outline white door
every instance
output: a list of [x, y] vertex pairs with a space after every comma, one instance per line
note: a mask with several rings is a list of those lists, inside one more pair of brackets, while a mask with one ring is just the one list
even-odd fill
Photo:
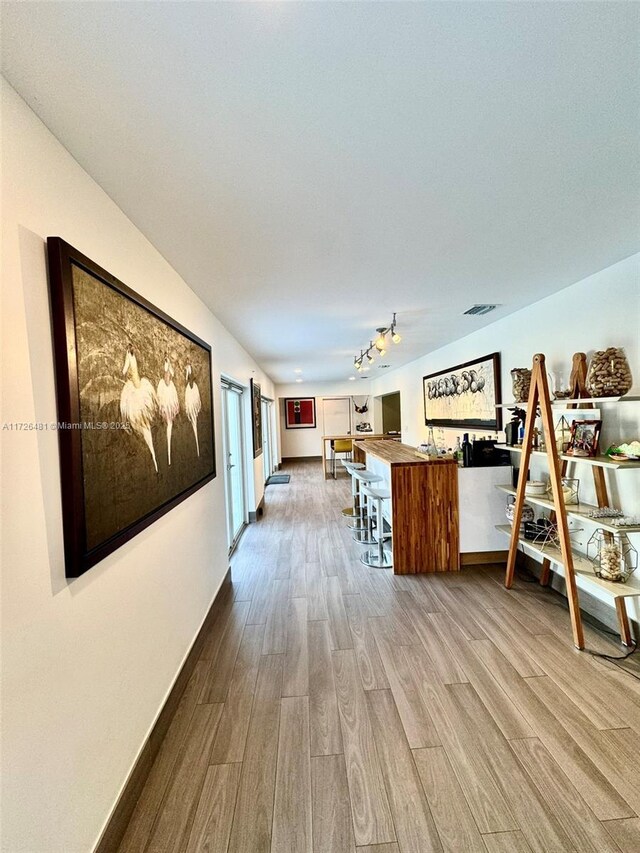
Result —
[[224, 477], [225, 485], [229, 550], [233, 550], [246, 524], [246, 505], [243, 442], [243, 421], [242, 417], [243, 389], [223, 380], [222, 387], [223, 435], [224, 451]]
[[273, 459], [273, 452], [271, 432], [271, 412], [272, 402], [262, 397], [261, 403], [262, 409], [262, 427], [263, 449], [264, 476], [265, 482], [270, 477], [274, 470]]
[[347, 397], [340, 397], [338, 398], [323, 398], [323, 435], [351, 435], [351, 398]]
[[[327, 436], [332, 435], [351, 435], [351, 408], [352, 404], [350, 398], [343, 397], [341, 398], [324, 398], [323, 403], [323, 435]], [[325, 448], [326, 458], [331, 459], [331, 447], [330, 442], [325, 442]]]

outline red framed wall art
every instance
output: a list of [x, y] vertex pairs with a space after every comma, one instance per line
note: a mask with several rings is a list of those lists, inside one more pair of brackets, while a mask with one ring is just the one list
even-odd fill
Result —
[[285, 398], [284, 402], [285, 408], [285, 427], [288, 429], [312, 429], [316, 428], [316, 413], [315, 398], [301, 398]]

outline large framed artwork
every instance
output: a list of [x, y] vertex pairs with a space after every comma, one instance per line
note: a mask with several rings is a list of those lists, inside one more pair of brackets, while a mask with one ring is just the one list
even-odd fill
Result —
[[78, 577], [216, 476], [210, 346], [57, 236], [47, 240], [57, 394], [66, 577]]
[[425, 376], [423, 382], [425, 424], [448, 427], [485, 429], [491, 431], [498, 431], [502, 425], [501, 410], [495, 407], [501, 403], [500, 378], [500, 354], [496, 352], [471, 361], [457, 365], [446, 370]]
[[262, 438], [262, 409], [261, 386], [252, 379], [250, 379], [252, 408], [253, 457], [256, 458], [263, 453]]
[[285, 427], [288, 429], [312, 429], [316, 427], [316, 415], [315, 398], [285, 398], [284, 402], [285, 406]]

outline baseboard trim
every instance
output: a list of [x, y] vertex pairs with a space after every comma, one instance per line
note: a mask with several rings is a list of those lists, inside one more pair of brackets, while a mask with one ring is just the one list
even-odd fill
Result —
[[311, 456], [285, 457], [284, 456], [282, 460], [282, 464], [289, 463], [312, 462], [322, 462], [322, 455], [313, 455]]
[[264, 494], [255, 511], [249, 511], [249, 523], [253, 523], [263, 516], [264, 510]]
[[180, 700], [201, 653], [205, 638], [217, 615], [215, 605], [228, 591], [231, 585], [231, 569], [229, 568], [213, 600], [164, 704], [131, 772], [97, 845], [94, 849], [94, 853], [116, 853], [122, 841], [136, 805], [154, 762], [179, 704]]
[[508, 556], [508, 551], [504, 550], [498, 551], [470, 552], [460, 553], [460, 566], [483, 565], [499, 563], [506, 564]]

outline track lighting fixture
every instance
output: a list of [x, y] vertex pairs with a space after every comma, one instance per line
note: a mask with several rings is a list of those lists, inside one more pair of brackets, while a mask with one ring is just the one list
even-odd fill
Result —
[[394, 344], [400, 343], [402, 339], [400, 335], [396, 332], [396, 315], [394, 312], [392, 324], [390, 328], [391, 338]]
[[389, 327], [380, 327], [376, 329], [377, 335], [375, 342], [371, 339], [367, 350], [361, 350], [360, 355], [354, 358], [354, 365], [357, 371], [363, 371], [363, 363], [365, 358], [370, 365], [374, 360], [372, 353], [378, 354], [381, 358], [385, 356], [387, 349], [387, 334], [389, 334], [394, 344], [400, 343], [401, 337], [396, 330], [396, 313], [394, 312], [392, 321]]

